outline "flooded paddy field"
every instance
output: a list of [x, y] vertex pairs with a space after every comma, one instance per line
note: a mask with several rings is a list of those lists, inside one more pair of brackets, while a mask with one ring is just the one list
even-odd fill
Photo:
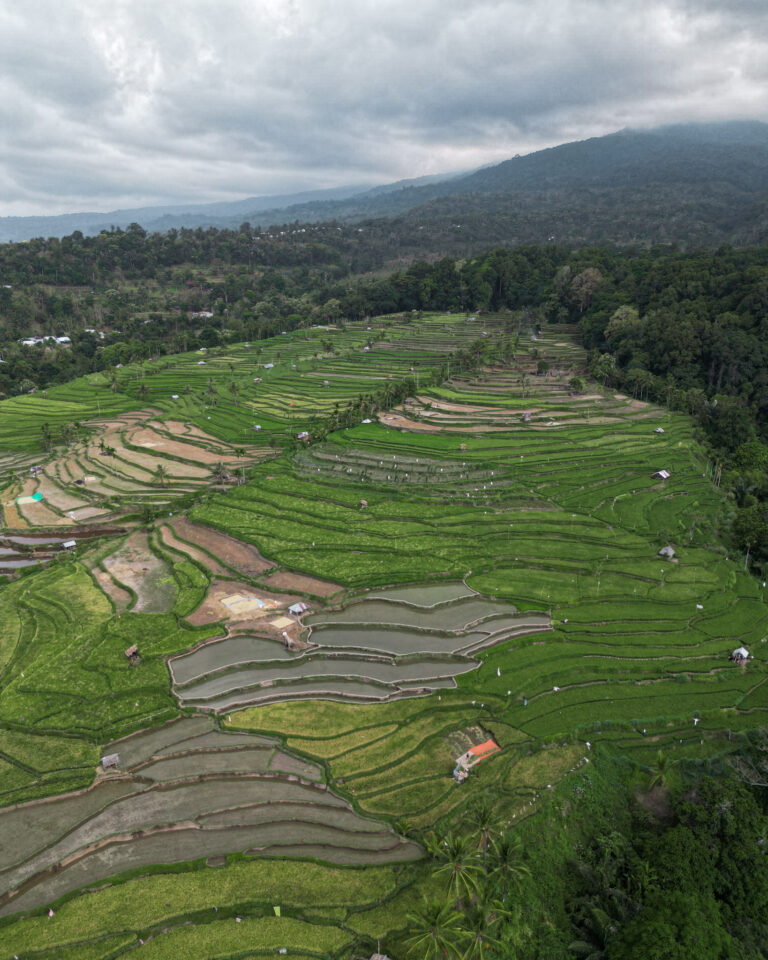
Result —
[[422, 853], [417, 845], [398, 837], [387, 825], [364, 818], [325, 786], [321, 767], [278, 748], [272, 739], [241, 732], [223, 733], [207, 718], [188, 718], [114, 742], [104, 749], [118, 754], [119, 769], [106, 771], [91, 789], [41, 802], [34, 802], [0, 811], [0, 841], [6, 866], [0, 873], [0, 916], [34, 908], [80, 886], [99, 882], [114, 874], [155, 863], [173, 863], [240, 852], [280, 855], [285, 851], [311, 847], [319, 857], [337, 863], [374, 863], [415, 859]]
[[454, 686], [456, 677], [477, 668], [480, 662], [469, 654], [515, 636], [550, 629], [550, 618], [544, 614], [520, 614], [512, 603], [490, 600], [458, 583], [409, 587], [351, 600], [345, 607], [303, 617], [310, 630], [303, 647], [264, 638], [239, 636], [216, 640], [168, 661], [179, 704], [219, 712], [241, 705], [282, 698], [305, 697], [311, 692], [338, 698], [375, 699], [402, 696], [415, 689], [421, 692]]

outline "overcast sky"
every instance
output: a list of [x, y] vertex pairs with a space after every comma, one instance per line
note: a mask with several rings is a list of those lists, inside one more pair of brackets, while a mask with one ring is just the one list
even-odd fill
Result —
[[102, 210], [157, 203], [219, 200], [401, 178], [469, 168], [558, 143], [607, 133], [625, 126], [645, 126], [673, 121], [737, 118], [768, 119], [768, 2], [762, 0], [376, 0], [0, 0], [0, 215]]

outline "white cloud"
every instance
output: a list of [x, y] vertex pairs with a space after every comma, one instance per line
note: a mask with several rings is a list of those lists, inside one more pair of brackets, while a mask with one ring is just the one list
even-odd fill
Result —
[[0, 0], [0, 182], [3, 214], [110, 208], [145, 203], [219, 199], [367, 181], [384, 181], [501, 160], [513, 154], [634, 125], [731, 117], [768, 119], [768, 11], [762, 0], [652, 0], [644, 4], [622, 0], [397, 0], [188, 0], [29, 0]]

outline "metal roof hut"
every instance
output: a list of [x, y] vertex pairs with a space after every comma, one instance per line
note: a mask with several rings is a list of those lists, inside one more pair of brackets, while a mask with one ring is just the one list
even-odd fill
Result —
[[501, 750], [500, 746], [491, 738], [484, 742], [470, 747], [468, 751], [458, 758], [456, 762], [456, 766], [453, 772], [453, 776], [457, 783], [462, 783], [467, 777], [472, 767]]
[[652, 474], [652, 479], [659, 479], [664, 481], [668, 479], [672, 475], [669, 471], [665, 469], [661, 469]]
[[103, 770], [116, 769], [119, 767], [119, 754], [115, 753], [116, 754], [105, 755], [102, 757], [100, 763]]
[[368, 503], [365, 499], [361, 499], [359, 503], [360, 509], [364, 509], [368, 507]]
[[661, 427], [657, 427], [654, 431], [655, 434], [660, 434], [658, 435], [664, 434], [665, 430]]
[[65, 550], [70, 550], [76, 548], [77, 543], [75, 539], [71, 539], [63, 542], [61, 546]]
[[136, 644], [132, 645], [124, 651], [125, 655], [129, 661], [130, 665], [134, 665], [140, 662], [140, 657]]
[[300, 601], [293, 604], [288, 608], [288, 612], [296, 616], [300, 615], [305, 612], [309, 609], [309, 606], [306, 602]]
[[751, 658], [749, 652], [745, 647], [741, 646], [733, 651], [730, 657], [730, 660], [738, 664], [743, 664]]
[[670, 559], [674, 558], [675, 554], [675, 550], [670, 546], [668, 545], [663, 547], [658, 551], [658, 555]]

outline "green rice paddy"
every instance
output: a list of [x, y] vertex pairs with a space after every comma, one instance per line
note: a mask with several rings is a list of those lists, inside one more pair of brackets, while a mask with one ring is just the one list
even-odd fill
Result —
[[[722, 505], [686, 418], [591, 385], [587, 394], [571, 395], [566, 383], [582, 369], [584, 354], [567, 329], [553, 327], [519, 347], [514, 363], [451, 376], [435, 388], [426, 371], [446, 366], [478, 333], [460, 317], [384, 320], [331, 332], [335, 353], [325, 353], [318, 331], [301, 331], [266, 343], [186, 355], [123, 368], [113, 392], [106, 377], [94, 377], [0, 404], [4, 515], [5, 531], [90, 524], [100, 533], [67, 557], [51, 546], [46, 566], [0, 587], [0, 805], [0, 844], [9, 852], [0, 875], [0, 945], [4, 954], [113, 959], [141, 946], [151, 957], [227, 957], [287, 948], [292, 955], [344, 957], [402, 927], [410, 898], [427, 889], [418, 841], [439, 819], [459, 816], [475, 793], [493, 786], [505, 817], [514, 824], [535, 815], [543, 792], [576, 775], [601, 740], [644, 763], [658, 747], [702, 757], [727, 748], [726, 732], [764, 725], [768, 703], [765, 647], [768, 625], [763, 588], [720, 545], [717, 527]], [[307, 602], [308, 611], [288, 617], [292, 645], [266, 620], [194, 618], [222, 580], [249, 595], [266, 591]], [[295, 439], [348, 403], [419, 374], [408, 400], [306, 446]], [[503, 748], [458, 789], [449, 774], [470, 730], [494, 737]], [[80, 438], [45, 455], [38, 440], [41, 419], [53, 427], [86, 421]], [[727, 660], [739, 644], [754, 654], [745, 670]], [[95, 771], [107, 753], [119, 753], [121, 772]], [[241, 485], [213, 476], [220, 459]], [[488, 344], [502, 337], [502, 321], [489, 320]], [[11, 502], [41, 490], [39, 505]], [[136, 644], [140, 659], [132, 665], [124, 651]], [[26, 467], [39, 461], [45, 470], [31, 479]], [[676, 550], [672, 562], [658, 555], [667, 544]], [[115, 449], [102, 457], [100, 436]], [[543, 357], [551, 374], [534, 373]]]

